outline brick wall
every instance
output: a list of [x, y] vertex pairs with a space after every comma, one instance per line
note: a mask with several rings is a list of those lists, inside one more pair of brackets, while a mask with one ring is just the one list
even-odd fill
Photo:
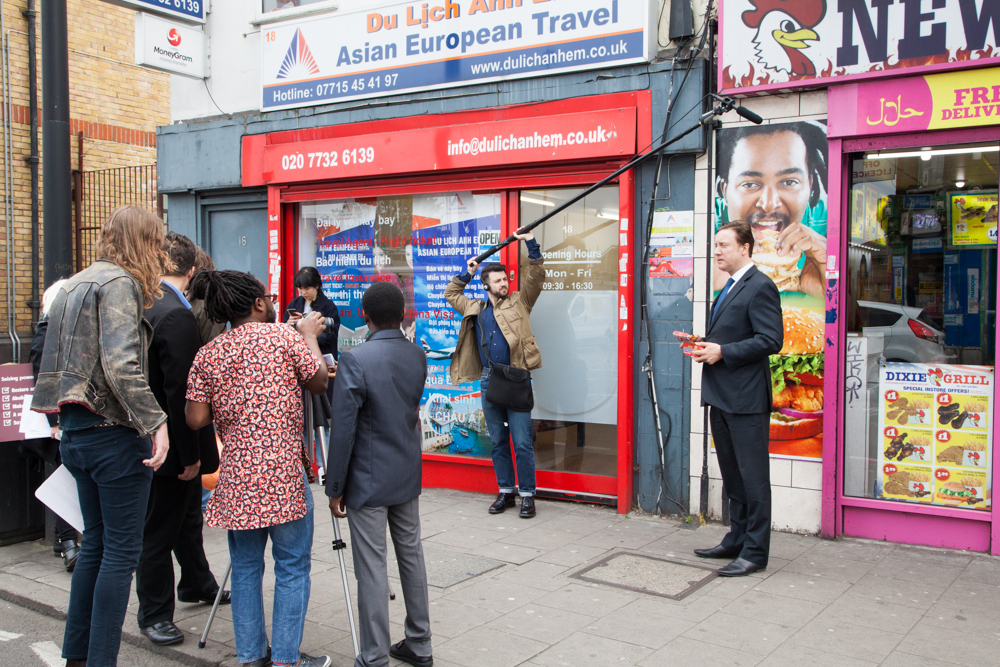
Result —
[[[68, 0], [70, 99], [73, 169], [77, 168], [78, 134], [83, 133], [83, 169], [87, 171], [119, 167], [154, 164], [156, 160], [156, 126], [169, 123], [170, 92], [168, 75], [134, 65], [134, 12], [96, 0]], [[9, 167], [13, 177], [13, 243], [17, 331], [23, 336], [30, 333], [31, 310], [27, 303], [31, 296], [31, 196], [29, 167], [25, 159], [30, 154], [29, 135], [29, 81], [27, 39], [27, 20], [22, 14], [27, 0], [3, 3], [4, 20], [10, 36], [10, 80], [13, 163]], [[38, 99], [41, 104], [42, 76], [41, 49], [41, 0], [36, 0]], [[7, 332], [6, 281], [0, 281], [0, 319]], [[7, 249], [6, 222], [0, 207], [0, 248]], [[9, 360], [9, 347], [0, 351], [0, 362]], [[41, 114], [39, 110], [39, 150], [42, 151]], [[0, 153], [0, 174], [8, 169]], [[7, 269], [0, 256], [0, 273]], [[42, 170], [39, 166], [39, 191]], [[0, 182], [0, 199], [4, 196]]]

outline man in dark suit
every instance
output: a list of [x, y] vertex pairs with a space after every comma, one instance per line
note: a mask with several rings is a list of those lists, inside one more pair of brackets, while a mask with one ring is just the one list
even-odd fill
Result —
[[[406, 339], [400, 329], [406, 303], [399, 288], [385, 281], [370, 286], [361, 300], [365, 321], [372, 333], [365, 343], [341, 354], [334, 391], [333, 419], [326, 488], [334, 515], [348, 518], [358, 591], [360, 653], [354, 666], [363, 667], [388, 665], [388, 655], [418, 667], [431, 667], [432, 658], [427, 581], [420, 535], [418, 499], [421, 491], [421, 444], [419, 406], [427, 373], [426, 353]], [[406, 611], [405, 639], [390, 647], [385, 529], [387, 522], [397, 558]]]
[[702, 404], [711, 406], [710, 423], [725, 490], [730, 502], [731, 529], [719, 545], [709, 549], [696, 549], [694, 554], [706, 558], [732, 558], [732, 562], [719, 570], [721, 576], [742, 576], [767, 568], [771, 519], [771, 499], [768, 446], [772, 391], [768, 356], [778, 353], [783, 344], [783, 323], [778, 289], [772, 280], [756, 269], [751, 259], [754, 239], [750, 225], [745, 222], [730, 222], [720, 227], [715, 236], [714, 255], [717, 267], [731, 277], [712, 306], [711, 319], [704, 341], [691, 357], [704, 365], [702, 376]]
[[[182, 569], [176, 596], [183, 602], [213, 601], [219, 587], [210, 569], [203, 549], [201, 501], [201, 474], [217, 471], [219, 462], [214, 430], [211, 426], [195, 431], [187, 426], [184, 412], [188, 373], [201, 344], [197, 322], [183, 293], [194, 271], [196, 247], [188, 237], [170, 232], [164, 242], [164, 250], [176, 267], [172, 272], [161, 277], [163, 295], [144, 314], [154, 331], [148, 353], [150, 387], [160, 406], [168, 416], [169, 450], [166, 461], [154, 474], [145, 519], [142, 552], [136, 574], [136, 588], [139, 601], [138, 620], [141, 631], [156, 645], [180, 644], [185, 637], [172, 621], [175, 606], [172, 552]], [[226, 591], [223, 602], [229, 603], [229, 596]]]

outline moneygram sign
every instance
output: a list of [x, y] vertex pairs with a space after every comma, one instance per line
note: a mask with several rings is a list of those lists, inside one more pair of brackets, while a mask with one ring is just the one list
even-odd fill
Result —
[[135, 64], [158, 70], [204, 80], [209, 74], [207, 56], [207, 37], [201, 29], [167, 20], [148, 14], [137, 12], [135, 16]]
[[498, 0], [441, 0], [392, 4], [375, 11], [358, 11], [301, 19], [262, 29], [262, 110], [275, 110], [532, 76], [598, 68], [648, 61], [656, 50], [654, 3], [629, 0]]

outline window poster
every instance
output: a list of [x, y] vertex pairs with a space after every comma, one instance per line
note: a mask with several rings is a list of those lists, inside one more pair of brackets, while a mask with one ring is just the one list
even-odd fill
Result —
[[984, 246], [996, 248], [998, 238], [998, 193], [971, 193], [953, 194], [950, 198], [951, 230], [951, 245], [966, 247]]
[[994, 372], [992, 367], [887, 363], [880, 368], [879, 432], [880, 436], [876, 496], [883, 499], [983, 510], [991, 508], [991, 481], [993, 424], [990, 418], [993, 398]]
[[[716, 227], [730, 221], [743, 220], [751, 225], [755, 239], [752, 258], [758, 270], [772, 278], [780, 293], [786, 336], [782, 350], [771, 358], [772, 387], [774, 410], [771, 415], [769, 451], [772, 457], [814, 460], [822, 459], [826, 269], [827, 265], [827, 166], [828, 146], [825, 120], [728, 127], [717, 131], [717, 171], [715, 189]], [[714, 296], [718, 296], [729, 276], [714, 269]], [[868, 236], [867, 220], [853, 220], [854, 235]]]
[[[427, 356], [428, 374], [420, 410], [424, 451], [488, 457], [491, 446], [482, 413], [478, 382], [452, 386], [450, 379], [450, 363], [457, 341], [461, 320], [445, 300], [444, 291], [452, 278], [464, 272], [466, 261], [501, 240], [501, 195], [463, 192], [438, 195], [400, 196], [308, 202], [301, 205], [299, 228], [299, 255], [302, 266], [315, 265], [323, 278], [323, 291], [340, 309], [341, 329], [338, 344], [340, 352], [363, 343], [368, 333], [362, 313], [362, 295], [372, 283], [386, 281], [396, 284], [403, 291], [407, 309], [402, 328], [408, 339], [421, 347]], [[486, 298], [480, 282], [474, 279], [464, 291], [471, 298]]]

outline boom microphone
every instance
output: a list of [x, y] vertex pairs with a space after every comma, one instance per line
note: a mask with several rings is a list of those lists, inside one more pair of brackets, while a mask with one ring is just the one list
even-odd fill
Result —
[[738, 115], [755, 124], [761, 124], [763, 120], [762, 117], [742, 106], [736, 106], [734, 109]]

